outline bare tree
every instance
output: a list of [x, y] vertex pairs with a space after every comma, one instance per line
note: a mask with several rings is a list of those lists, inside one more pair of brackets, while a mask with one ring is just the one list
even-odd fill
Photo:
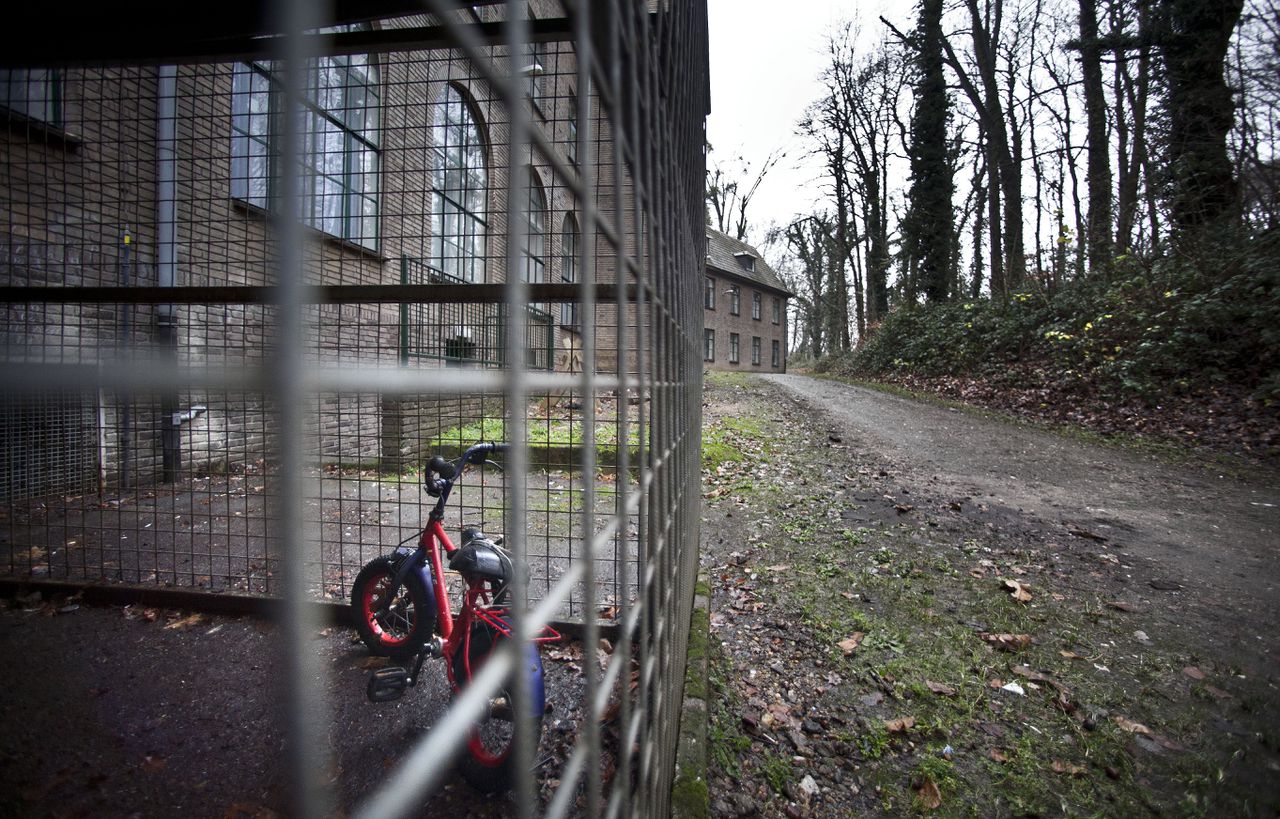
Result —
[[829, 333], [831, 325], [830, 315], [833, 296], [828, 283], [832, 266], [832, 222], [826, 214], [816, 214], [798, 220], [785, 227], [783, 232], [787, 246], [799, 262], [799, 274], [796, 280], [787, 282], [789, 288], [797, 294], [797, 312], [796, 319], [801, 339], [800, 347], [816, 357], [835, 352], [835, 344]]
[[[881, 320], [888, 311], [888, 278], [892, 260], [888, 201], [891, 194], [889, 175], [897, 131], [905, 128], [898, 114], [906, 83], [906, 64], [903, 53], [883, 39], [863, 55], [856, 50], [860, 32], [847, 23], [827, 38], [829, 61], [823, 75], [827, 95], [802, 124], [802, 130], [828, 155], [838, 153], [842, 160], [836, 167], [828, 163], [831, 187], [837, 208], [837, 230], [845, 239], [837, 242], [837, 253], [844, 252], [852, 274], [855, 320], [859, 338], [865, 337], [868, 324]], [[849, 212], [843, 221], [838, 217], [843, 199]]]
[[[716, 229], [741, 241], [746, 241], [750, 224], [748, 220], [747, 209], [767, 175], [786, 154], [780, 150], [775, 150], [768, 155], [754, 174], [747, 160], [741, 156], [734, 158], [735, 167], [726, 168], [717, 160], [712, 158], [707, 173], [706, 200], [709, 207], [708, 220]], [[707, 148], [709, 158], [714, 152], [709, 144]]]

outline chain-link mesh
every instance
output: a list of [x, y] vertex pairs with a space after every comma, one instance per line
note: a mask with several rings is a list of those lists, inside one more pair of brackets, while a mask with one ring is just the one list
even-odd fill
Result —
[[[608, 626], [618, 645], [603, 671], [585, 662], [576, 746], [560, 770], [535, 774], [560, 781], [547, 803], [531, 798], [534, 773], [522, 773], [512, 803], [519, 814], [660, 815], [667, 810], [697, 545], [701, 352], [703, 119], [707, 111], [705, 4], [700, 0], [456, 4], [437, 0], [374, 19], [347, 6], [325, 19], [303, 0], [278, 0], [269, 14], [206, 20], [217, 31], [154, 44], [105, 32], [74, 53], [52, 28], [0, 69], [0, 304], [5, 313], [0, 404], [0, 572], [12, 578], [282, 596], [287, 602], [294, 734], [315, 738], [305, 641], [308, 600], [344, 601], [361, 565], [421, 531], [429, 504], [421, 485], [423, 462], [487, 439], [512, 442], [505, 472], [479, 470], [458, 488], [444, 525], [502, 529], [530, 583], [519, 602], [518, 632], [530, 635], [545, 620], [579, 623], [588, 648]], [[458, 744], [504, 668], [494, 661], [358, 814], [414, 813], [448, 772], [433, 761]], [[316, 758], [305, 742], [290, 747], [300, 814], [325, 809], [329, 796], [305, 774]]]

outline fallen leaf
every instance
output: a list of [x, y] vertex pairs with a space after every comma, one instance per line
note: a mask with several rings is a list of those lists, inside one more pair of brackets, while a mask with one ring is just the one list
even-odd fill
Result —
[[942, 800], [941, 794], [937, 786], [930, 778], [926, 777], [918, 789], [917, 794], [920, 804], [925, 810], [933, 810], [941, 806]]
[[1069, 659], [1076, 659], [1074, 660], [1085, 659], [1077, 654], [1071, 651], [1065, 650], [1060, 650], [1059, 654], [1063, 657]]
[[1113, 716], [1114, 722], [1122, 729], [1130, 733], [1151, 734], [1151, 730], [1146, 726], [1120, 715]]
[[1023, 665], [1016, 666], [1011, 669], [1014, 674], [1022, 677], [1032, 682], [1045, 683], [1060, 691], [1065, 689], [1065, 686], [1052, 677], [1041, 672], [1033, 670], [1028, 666]]
[[915, 725], [915, 718], [909, 716], [890, 720], [885, 720], [884, 723], [886, 730], [891, 733], [905, 733]]
[[198, 612], [187, 617], [176, 620], [166, 625], [164, 629], [181, 629], [198, 624], [203, 621], [204, 616]]
[[1217, 699], [1224, 699], [1231, 698], [1232, 695], [1226, 691], [1213, 685], [1205, 684], [1205, 691]]
[[141, 766], [145, 771], [152, 772], [157, 772], [164, 769], [168, 761], [161, 757], [153, 756], [145, 756]]
[[363, 670], [371, 670], [386, 667], [389, 663], [389, 658], [380, 656], [370, 656], [361, 661], [357, 667]]
[[1087, 772], [1085, 767], [1058, 760], [1054, 760], [1051, 766], [1054, 771], [1058, 773], [1066, 773], [1074, 777], [1078, 777], [1082, 776]]
[[1001, 748], [990, 748], [988, 751], [988, 757], [998, 763], [1004, 763], [1008, 762], [1008, 757]]
[[1195, 680], [1203, 680], [1206, 675], [1202, 670], [1194, 666], [1183, 667], [1182, 671], [1185, 675]]
[[926, 687], [933, 693], [945, 696], [952, 697], [956, 695], [956, 689], [947, 685], [926, 680]]
[[984, 632], [978, 635], [998, 650], [1012, 652], [1023, 649], [1031, 645], [1033, 639], [1027, 634], [1017, 634], [1003, 633], [995, 634]]
[[1029, 602], [1032, 598], [1027, 585], [1017, 580], [1005, 580], [1004, 585], [1010, 592], [1011, 596], [1016, 600], [1020, 602]]
[[1021, 696], [1025, 695], [1025, 691], [1018, 683], [1013, 682], [1001, 686], [1001, 690], [1007, 691]]
[[1116, 601], [1109, 601], [1105, 604], [1111, 608], [1125, 612], [1135, 612], [1140, 611], [1140, 608], [1134, 604], [1118, 600]]
[[847, 656], [851, 655], [859, 646], [864, 637], [866, 636], [864, 632], [854, 632], [851, 636], [839, 642], [838, 646], [843, 652]]

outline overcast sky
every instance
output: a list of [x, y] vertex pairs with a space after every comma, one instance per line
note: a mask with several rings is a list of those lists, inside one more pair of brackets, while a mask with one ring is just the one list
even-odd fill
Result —
[[748, 209], [752, 240], [760, 240], [769, 221], [788, 222], [798, 214], [810, 212], [817, 197], [815, 178], [819, 171], [804, 165], [805, 143], [796, 134], [796, 126], [806, 107], [820, 96], [819, 75], [825, 63], [824, 44], [827, 33], [842, 20], [861, 19], [865, 30], [877, 25], [877, 15], [883, 13], [897, 24], [909, 17], [914, 3], [868, 0], [794, 0], [780, 5], [776, 0], [709, 0], [710, 61], [712, 109], [708, 122], [708, 138], [714, 150], [710, 158], [728, 166], [732, 158], [742, 154], [755, 170], [775, 148], [788, 153], [767, 177]]

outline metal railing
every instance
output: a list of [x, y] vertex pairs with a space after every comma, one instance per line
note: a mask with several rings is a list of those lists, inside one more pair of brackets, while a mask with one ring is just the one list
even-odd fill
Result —
[[[516, 585], [514, 630], [527, 638], [548, 621], [575, 622], [590, 653], [606, 626], [617, 642], [606, 666], [584, 661], [573, 749], [554, 771], [535, 774], [526, 742], [511, 803], [515, 815], [659, 816], [668, 812], [698, 540], [703, 228], [703, 121], [708, 109], [705, 0], [617, 0], [407, 4], [379, 20], [325, 15], [307, 0], [275, 0], [266, 16], [240, 19], [233, 8], [197, 32], [68, 31], [51, 17], [3, 61], [10, 93], [0, 110], [9, 127], [0, 137], [0, 302], [6, 314], [0, 353], [0, 420], [4, 429], [0, 571], [12, 578], [248, 592], [282, 599], [294, 814], [327, 815], [335, 795], [313, 782], [325, 752], [322, 693], [310, 643], [318, 599], [344, 600], [359, 565], [419, 525], [413, 472], [430, 453], [496, 436], [512, 442], [503, 477], [460, 492], [449, 526], [499, 516], [519, 570], [535, 582]], [[470, 725], [518, 659], [514, 642], [459, 697], [374, 794], [344, 810], [366, 817], [415, 814], [440, 784]], [[546, 801], [537, 796], [535, 775], [559, 780]], [[468, 281], [449, 281], [443, 270], [467, 271]]]

